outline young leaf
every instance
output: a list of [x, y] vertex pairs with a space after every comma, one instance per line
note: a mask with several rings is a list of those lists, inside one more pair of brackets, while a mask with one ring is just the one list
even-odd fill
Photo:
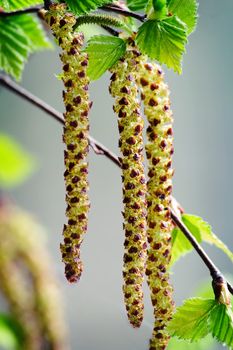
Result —
[[225, 345], [227, 345], [231, 350], [233, 347], [233, 314], [231, 309], [225, 305], [223, 304], [217, 304], [212, 310], [210, 314], [210, 330], [212, 334], [212, 336]]
[[165, 0], [152, 0], [153, 10], [154, 8], [153, 15], [150, 16], [151, 19], [161, 19], [167, 16], [168, 9], [167, 8], [167, 1]]
[[130, 10], [135, 11], [144, 10], [148, 2], [148, 0], [127, 0], [127, 5]]
[[181, 19], [187, 26], [188, 30], [188, 35], [192, 33], [195, 29], [197, 22], [197, 11], [198, 7], [197, 0], [168, 0], [168, 9], [170, 13], [175, 15]]
[[0, 188], [9, 188], [22, 183], [32, 172], [35, 168], [36, 163], [33, 157], [23, 150], [21, 146], [8, 136], [4, 134], [0, 134]]
[[182, 56], [185, 51], [185, 45], [187, 42], [187, 34], [186, 25], [175, 16], [171, 16], [166, 18], [162, 20], [149, 20], [144, 23], [139, 29], [136, 40], [139, 47], [142, 52], [146, 54], [152, 59], [156, 59], [161, 63], [165, 63], [169, 68], [173, 68], [176, 72], [181, 73], [182, 70], [181, 67]]
[[14, 22], [15, 23], [20, 26], [20, 27], [28, 41], [30, 48], [30, 52], [34, 52], [49, 48], [52, 48], [52, 45], [47, 36], [40, 22], [35, 16], [31, 15], [22, 15], [18, 16], [14, 16]]
[[[172, 232], [172, 255], [170, 265], [171, 266], [182, 256], [193, 250], [193, 246], [191, 244], [181, 231], [179, 228], [175, 227]], [[193, 235], [194, 235], [198, 242], [201, 242], [201, 236], [198, 230], [194, 230], [196, 231], [192, 231]]]
[[83, 1], [77, 0], [67, 0], [65, 1], [73, 12], [77, 15], [78, 15], [90, 12], [92, 10], [94, 10], [103, 5], [111, 3], [113, 1], [107, 0], [81, 0]]
[[211, 335], [210, 335], [202, 339], [196, 343], [190, 343], [189, 341], [185, 340], [181, 340], [177, 338], [171, 338], [168, 345], [167, 350], [212, 350], [216, 350], [215, 343], [215, 341]]
[[[182, 220], [187, 227], [200, 244], [203, 241], [213, 245], [222, 250], [233, 262], [233, 254], [223, 242], [213, 233], [210, 225], [201, 218], [197, 216], [188, 214], [182, 214]], [[173, 241], [172, 250], [172, 255], [171, 262], [170, 267], [182, 256], [190, 252], [193, 248], [191, 244], [189, 243], [187, 239], [179, 228], [175, 228], [172, 233], [172, 243]]]
[[182, 306], [178, 308], [168, 326], [168, 330], [171, 335], [177, 337], [181, 339], [189, 340], [193, 342], [203, 338], [209, 333], [209, 327], [208, 329], [210, 313], [216, 304], [216, 300], [198, 298], [194, 298], [186, 300]]
[[35, 5], [41, 4], [43, 2], [40, 0], [0, 0], [0, 7], [1, 7], [6, 11], [13, 11], [18, 10]]
[[220, 249], [233, 261], [233, 254], [228, 248], [212, 231], [212, 227], [200, 217], [193, 215], [187, 214], [182, 215], [182, 219], [184, 223], [194, 235], [198, 233], [199, 232], [202, 241], [215, 245], [216, 247]]
[[20, 80], [24, 66], [24, 65], [27, 60], [29, 53], [50, 47], [50, 45], [46, 37], [38, 20], [31, 15], [19, 15], [0, 19], [0, 69], [4, 70], [6, 73], [11, 75], [18, 80]]
[[101, 35], [99, 36], [94, 36], [88, 41], [88, 45], [86, 49], [89, 59], [88, 74], [91, 80], [95, 80], [99, 78], [103, 73], [114, 65], [125, 53], [126, 49], [126, 45], [125, 41], [120, 38], [108, 36]]

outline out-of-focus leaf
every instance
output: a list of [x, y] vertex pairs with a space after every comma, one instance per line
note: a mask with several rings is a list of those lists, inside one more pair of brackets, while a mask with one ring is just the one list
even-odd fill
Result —
[[23, 334], [22, 330], [20, 326], [14, 319], [9, 316], [4, 314], [0, 314], [0, 348], [3, 349], [1, 348], [8, 350], [20, 350], [23, 338]]
[[148, 2], [148, 0], [127, 0], [127, 5], [130, 10], [135, 11], [144, 10]]
[[43, 2], [39, 0], [0, 0], [0, 7], [1, 7], [6, 11], [11, 11], [18, 10], [29, 7], [35, 5], [41, 4]]
[[188, 341], [182, 340], [175, 338], [171, 338], [168, 345], [167, 350], [216, 350], [216, 343], [212, 337], [210, 335], [202, 339], [196, 343], [191, 343]]
[[66, 0], [65, 2], [67, 3], [69, 7], [74, 13], [78, 15], [90, 12], [92, 10], [94, 10], [103, 5], [111, 3], [113, 1], [107, 0], [81, 0], [83, 1], [77, 0]]
[[21, 77], [24, 66], [28, 58], [29, 54], [42, 49], [47, 49], [51, 46], [45, 35], [45, 34], [38, 20], [32, 15], [25, 15], [13, 16], [4, 18], [0, 18], [0, 70], [4, 70], [8, 74], [19, 80]]
[[40, 22], [35, 16], [31, 15], [22, 15], [18, 16], [14, 16], [14, 22], [18, 24], [23, 32], [24, 32], [26, 38], [27, 38], [30, 48], [31, 53], [42, 50], [49, 48], [52, 48], [52, 45], [47, 36]]
[[34, 158], [28, 152], [24, 151], [22, 147], [11, 138], [4, 134], [0, 134], [0, 188], [9, 188], [14, 186], [19, 185], [28, 178], [35, 169], [36, 162]]

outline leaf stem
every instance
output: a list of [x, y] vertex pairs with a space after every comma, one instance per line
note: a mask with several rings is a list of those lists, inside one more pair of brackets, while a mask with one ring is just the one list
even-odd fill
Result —
[[[229, 292], [233, 295], [233, 287], [224, 277], [216, 265], [212, 261], [204, 250], [199, 244], [195, 238], [177, 215], [176, 215], [172, 209], [171, 214], [172, 219], [189, 241], [200, 257], [208, 269], [213, 280], [214, 285], [221, 279], [226, 282]], [[51, 106], [16, 83], [7, 76], [0, 74], [0, 84], [9, 90], [13, 92], [24, 99], [45, 112], [60, 123], [60, 124], [64, 125], [64, 120], [62, 114], [55, 109]], [[99, 155], [104, 155], [116, 165], [121, 168], [121, 164], [117, 156], [112, 152], [105, 146], [91, 136], [89, 136], [89, 142], [95, 153]]]

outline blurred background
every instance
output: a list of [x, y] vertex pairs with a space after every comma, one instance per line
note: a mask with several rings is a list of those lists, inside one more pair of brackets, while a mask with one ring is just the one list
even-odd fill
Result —
[[[71, 345], [71, 349], [88, 350], [132, 350], [145, 350], [152, 331], [153, 319], [148, 290], [145, 285], [145, 320], [140, 330], [134, 330], [128, 325], [122, 297], [122, 263], [124, 234], [122, 227], [121, 181], [120, 170], [106, 158], [90, 152], [90, 186], [91, 208], [88, 233], [83, 244], [82, 252], [85, 268], [81, 281], [76, 285], [69, 285], [64, 278], [59, 247], [62, 235], [62, 228], [65, 221], [65, 192], [63, 178], [63, 150], [61, 125], [42, 112], [1, 87], [0, 92], [0, 127], [2, 131], [11, 135], [38, 159], [39, 169], [26, 183], [10, 192], [11, 198], [20, 206], [33, 213], [46, 228], [48, 233], [47, 242], [63, 292]], [[232, 234], [233, 160], [232, 156], [233, 144], [232, 132], [233, 128], [232, 108], [233, 94], [233, 27], [232, 23], [233, 5], [232, 0], [222, 0], [220, 5], [218, 0], [201, 0], [199, 8], [199, 21], [196, 32], [192, 35], [184, 58], [183, 73], [180, 77], [171, 71], [166, 71], [166, 78], [171, 90], [171, 99], [175, 122], [174, 195], [188, 213], [199, 215], [211, 224], [215, 233], [233, 250]], [[22, 85], [63, 113], [63, 105], [61, 96], [62, 84], [55, 75], [60, 73], [61, 69], [57, 50], [37, 54], [31, 57], [24, 73]], [[117, 121], [112, 109], [112, 99], [108, 94], [109, 75], [105, 74], [101, 80], [92, 84], [91, 97], [94, 102], [90, 117], [92, 135], [118, 154], [118, 138]], [[208, 271], [194, 252], [179, 261], [174, 267], [172, 278], [177, 306], [181, 303], [183, 298], [191, 297], [202, 281], [209, 280]], [[232, 264], [221, 251], [205, 246], [210, 255], [223, 272], [232, 272]]]

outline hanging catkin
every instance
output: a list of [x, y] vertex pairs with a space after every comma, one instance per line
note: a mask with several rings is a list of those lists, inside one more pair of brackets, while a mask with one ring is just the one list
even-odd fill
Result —
[[10, 309], [22, 327], [25, 334], [24, 349], [33, 350], [40, 350], [48, 347], [52, 350], [68, 350], [69, 348], [66, 338], [66, 328], [62, 311], [62, 305], [60, 292], [51, 267], [51, 262], [47, 253], [43, 239], [45, 234], [40, 226], [29, 214], [7, 203], [0, 207], [0, 289], [9, 305]]
[[172, 288], [169, 282], [169, 275], [168, 268], [171, 255], [171, 239], [172, 223], [170, 210], [171, 202], [172, 180], [173, 171], [171, 157], [173, 153], [172, 120], [172, 113], [170, 109], [169, 91], [167, 86], [164, 82], [163, 74], [160, 67], [154, 63], [152, 64], [142, 60], [140, 66], [140, 72], [138, 79], [142, 92], [142, 99], [144, 102], [144, 111], [149, 123], [147, 130], [147, 134], [148, 142], [146, 146], [146, 153], [148, 161], [148, 170], [147, 196], [148, 214], [147, 219], [148, 229], [147, 234], [149, 243], [146, 271], [147, 279], [151, 294], [152, 303], [154, 308], [155, 323], [152, 337], [150, 341], [150, 350], [162, 350], [166, 348], [169, 340], [169, 336], [166, 330], [167, 323], [171, 318], [173, 311]]
[[88, 63], [87, 54], [81, 51], [82, 50], [84, 38], [82, 33], [73, 33], [73, 27], [76, 22], [74, 15], [66, 12], [66, 6], [63, 4], [56, 4], [51, 6], [49, 11], [45, 15], [45, 19], [50, 26], [57, 41], [62, 50], [60, 57], [63, 64], [63, 79], [65, 90], [63, 93], [63, 98], [66, 110], [64, 114], [65, 123], [63, 139], [66, 145], [65, 155], [65, 165], [66, 169], [64, 174], [67, 194], [66, 199], [67, 205], [66, 214], [68, 221], [63, 230], [64, 242], [61, 246], [62, 257], [65, 264], [65, 273], [66, 277], [69, 282], [75, 282], [79, 280], [83, 269], [83, 265], [80, 259], [80, 247], [87, 229], [87, 218], [90, 204], [87, 193], [88, 189], [88, 182], [87, 178], [88, 170], [88, 166], [86, 158], [88, 153], [88, 140], [89, 126], [88, 115], [90, 107], [88, 88], [89, 80], [86, 73]]
[[122, 155], [121, 161], [122, 169], [123, 191], [125, 240], [124, 244], [125, 248], [123, 272], [124, 283], [123, 290], [126, 308], [130, 323], [135, 327], [139, 327], [143, 319], [143, 293], [142, 289], [143, 277], [145, 270], [146, 250], [147, 246], [146, 241], [146, 205], [145, 201], [146, 181], [144, 173], [143, 158], [143, 141], [142, 136], [143, 124], [138, 97], [138, 88], [135, 80], [137, 69], [138, 53], [135, 49], [127, 50], [125, 57], [116, 64], [111, 70], [112, 74], [111, 78], [110, 91], [111, 95], [115, 98], [114, 110], [118, 116], [118, 124], [120, 136], [119, 145]]

